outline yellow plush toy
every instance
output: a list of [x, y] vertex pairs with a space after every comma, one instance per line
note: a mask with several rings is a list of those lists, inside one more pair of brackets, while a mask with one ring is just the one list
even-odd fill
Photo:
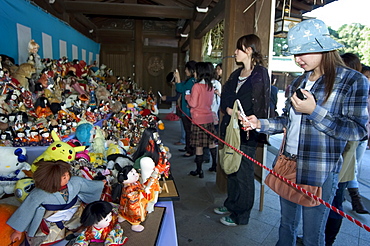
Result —
[[35, 159], [31, 167], [32, 172], [36, 171], [37, 167], [35, 163], [43, 159], [45, 161], [52, 161], [61, 160], [66, 162], [70, 162], [75, 160], [75, 157], [76, 153], [85, 150], [85, 146], [81, 146], [73, 147], [70, 145], [62, 141], [61, 140], [55, 131], [52, 131], [51, 134], [52, 138], [54, 141], [40, 156]]

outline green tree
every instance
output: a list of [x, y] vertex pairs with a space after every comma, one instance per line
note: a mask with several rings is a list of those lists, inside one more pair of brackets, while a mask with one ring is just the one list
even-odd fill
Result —
[[354, 53], [359, 57], [361, 62], [365, 64], [370, 64], [370, 28], [359, 23], [355, 23], [351, 24], [346, 24], [341, 26], [336, 32], [330, 33], [337, 41], [346, 46], [340, 50], [340, 54], [347, 53]]
[[287, 51], [288, 46], [287, 43], [287, 39], [285, 38], [279, 37], [275, 37], [277, 38], [274, 38], [273, 48], [274, 56], [278, 56], [285, 55], [285, 54]]

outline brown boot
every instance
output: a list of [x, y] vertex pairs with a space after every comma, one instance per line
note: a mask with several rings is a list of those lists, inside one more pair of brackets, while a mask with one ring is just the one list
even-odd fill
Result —
[[359, 193], [358, 188], [348, 188], [349, 194], [351, 198], [352, 207], [352, 211], [353, 210], [360, 214], [369, 214], [369, 212], [365, 207], [362, 202], [361, 197]]

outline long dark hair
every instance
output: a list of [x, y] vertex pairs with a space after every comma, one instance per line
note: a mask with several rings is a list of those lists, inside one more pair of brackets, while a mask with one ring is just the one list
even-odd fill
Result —
[[[146, 128], [142, 134], [142, 136], [138, 144], [136, 151], [133, 153], [132, 158], [135, 161], [139, 158], [145, 154], [147, 156], [151, 157], [155, 163], [158, 163], [159, 159], [160, 151], [158, 144], [155, 143], [154, 134], [157, 130], [157, 129], [150, 127]], [[147, 149], [148, 145], [151, 145], [151, 149], [154, 151], [148, 151]]]
[[[195, 67], [196, 69], [197, 78], [197, 82], [204, 80], [207, 86], [207, 90], [212, 90], [213, 88], [212, 80], [214, 76], [213, 65], [205, 62], [198, 62]], [[212, 70], [211, 68], [212, 66]]]
[[261, 41], [259, 37], [257, 35], [253, 34], [249, 34], [241, 37], [238, 39], [236, 48], [244, 52], [246, 48], [251, 47], [252, 51], [253, 51], [252, 56], [252, 60], [251, 67], [252, 69], [254, 65], [259, 65], [264, 66], [263, 55], [262, 57], [261, 50]]

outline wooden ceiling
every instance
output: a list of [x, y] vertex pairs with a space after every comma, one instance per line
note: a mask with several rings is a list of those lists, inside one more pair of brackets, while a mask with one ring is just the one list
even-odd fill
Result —
[[[197, 27], [195, 31], [195, 37], [200, 38], [217, 24], [224, 18], [225, 2], [233, 0], [33, 0], [34, 3], [46, 11], [67, 23], [75, 29], [90, 38], [100, 43], [111, 41], [119, 41], [119, 37], [122, 37], [125, 32], [130, 36], [134, 27], [135, 20], [143, 20], [143, 26], [146, 33], [153, 33], [153, 36], [163, 36], [180, 39], [180, 33], [188, 33], [190, 21], [193, 21]], [[294, 15], [300, 15], [307, 12], [336, 0], [285, 0], [286, 2], [291, 3], [291, 13]], [[276, 0], [276, 16], [280, 16], [284, 0], [280, 0]], [[197, 12], [196, 7], [209, 8], [207, 13]]]

